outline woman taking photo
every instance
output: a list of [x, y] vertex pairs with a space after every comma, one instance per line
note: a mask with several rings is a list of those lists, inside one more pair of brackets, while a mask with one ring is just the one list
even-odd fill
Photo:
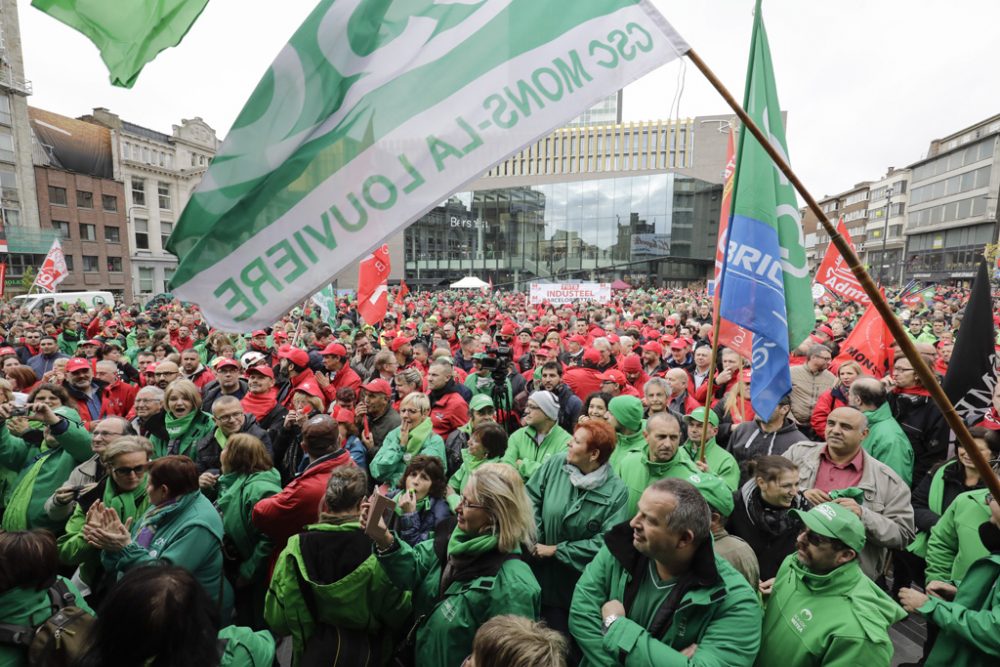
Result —
[[566, 452], [554, 455], [531, 477], [527, 485], [527, 491], [533, 505], [539, 540], [533, 550], [532, 568], [542, 589], [542, 618], [554, 629], [569, 635], [568, 614], [575, 586], [585, 567], [596, 555], [602, 544], [604, 534], [614, 526], [628, 519], [628, 491], [623, 482], [611, 471], [608, 461], [615, 447], [616, 439], [615, 431], [607, 422], [593, 420], [577, 425]]
[[176, 454], [154, 460], [149, 469], [146, 492], [149, 508], [140, 520], [124, 524], [114, 507], [106, 507], [102, 501], [95, 502], [88, 511], [83, 533], [89, 544], [102, 551], [101, 560], [104, 569], [118, 577], [131, 570], [145, 565], [165, 563], [181, 567], [191, 572], [222, 611], [222, 618], [228, 620], [232, 594], [225, 584], [222, 553], [223, 527], [219, 514], [208, 499], [200, 492], [196, 465], [190, 458]]
[[404, 398], [400, 405], [401, 425], [387, 434], [381, 447], [372, 460], [369, 467], [370, 474], [376, 482], [389, 484], [392, 488], [399, 488], [400, 480], [408, 462], [412, 457], [421, 454], [438, 457], [443, 466], [447, 463], [443, 438], [433, 432], [433, 424], [429, 417], [430, 403], [426, 394], [415, 392]]
[[[411, 632], [415, 636], [414, 656], [416, 665], [459, 665], [470, 652], [477, 627], [494, 616], [512, 614], [537, 619], [540, 600], [540, 588], [529, 566], [519, 558], [522, 548], [530, 549], [534, 541], [535, 528], [530, 501], [516, 472], [502, 464], [485, 464], [476, 470], [463, 492], [457, 511], [457, 526], [451, 534], [441, 530], [434, 539], [413, 547], [391, 534], [380, 517], [371, 517], [377, 524], [368, 529], [374, 536], [379, 563], [391, 580], [399, 589], [413, 591], [412, 601], [417, 623]], [[367, 525], [370, 502], [364, 501], [361, 512], [362, 529]]]
[[761, 456], [749, 463], [750, 478], [737, 493], [734, 510], [725, 528], [729, 533], [741, 538], [750, 545], [758, 559], [761, 582], [773, 578], [785, 557], [796, 550], [796, 541], [802, 529], [802, 522], [788, 511], [792, 509], [807, 511], [811, 506], [798, 490], [798, 467], [784, 456]]
[[276, 561], [265, 604], [265, 616], [268, 626], [276, 635], [291, 635], [293, 644], [292, 666], [320, 664], [315, 660], [325, 658], [324, 664], [342, 664], [332, 662], [330, 644], [340, 639], [340, 656], [345, 664], [385, 665], [391, 654], [393, 639], [405, 625], [410, 613], [409, 596], [391, 584], [372, 552], [370, 540], [361, 530], [358, 518], [362, 501], [367, 491], [368, 477], [355, 466], [341, 466], [331, 471], [317, 523], [306, 527], [306, 531], [292, 537]]
[[262, 441], [253, 435], [238, 433], [231, 436], [221, 454], [222, 473], [217, 482], [218, 495], [216, 506], [222, 517], [224, 533], [223, 544], [224, 568], [228, 580], [234, 589], [235, 623], [263, 630], [263, 610], [267, 571], [272, 549], [272, 543], [254, 527], [251, 520], [252, 509], [260, 499], [269, 497], [281, 491], [280, 478]]
[[181, 455], [193, 459], [197, 457], [197, 443], [215, 430], [216, 426], [213, 417], [209, 414], [201, 411], [202, 397], [197, 387], [190, 380], [178, 379], [170, 383], [164, 393], [165, 419], [165, 426], [169, 439], [165, 441], [153, 434], [150, 438], [154, 448], [154, 459], [169, 455]]
[[825, 441], [825, 433], [827, 417], [836, 408], [849, 406], [848, 397], [850, 388], [854, 381], [863, 374], [860, 364], [853, 360], [849, 360], [840, 365], [837, 372], [838, 380], [835, 386], [819, 395], [810, 420], [811, 426], [819, 441]]

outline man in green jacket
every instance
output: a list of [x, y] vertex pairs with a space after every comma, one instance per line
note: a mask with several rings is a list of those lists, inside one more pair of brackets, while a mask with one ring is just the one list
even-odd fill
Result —
[[614, 427], [617, 438], [616, 446], [609, 463], [615, 472], [619, 472], [621, 463], [628, 454], [635, 452], [643, 452], [647, 449], [644, 434], [643, 406], [640, 399], [633, 396], [623, 395], [612, 398], [608, 404], [608, 421]]
[[501, 461], [515, 467], [526, 482], [551, 455], [566, 451], [571, 435], [558, 425], [559, 404], [553, 393], [542, 390], [532, 393], [528, 398], [523, 421], [525, 426], [514, 432], [509, 438], [507, 450]]
[[705, 452], [704, 462], [700, 460], [700, 445], [704, 424], [706, 409], [701, 406], [691, 411], [686, 417], [689, 439], [684, 445], [684, 449], [696, 466], [703, 472], [710, 472], [722, 479], [728, 486], [732, 492], [736, 491], [739, 485], [740, 471], [739, 466], [732, 454], [722, 448], [716, 441], [715, 437], [718, 431], [719, 421], [718, 414], [713, 410], [707, 410], [709, 422], [706, 435]]
[[903, 610], [860, 569], [858, 555], [864, 547], [866, 539], [864, 524], [852, 511], [829, 501], [807, 511], [791, 510], [806, 526], [797, 540], [798, 552], [786, 557], [775, 578], [761, 584], [762, 593], [769, 594], [763, 624], [763, 638], [756, 664], [762, 667], [785, 665], [804, 667], [835, 665], [864, 665], [868, 667], [889, 667], [894, 653], [888, 627], [906, 616]]
[[679, 420], [670, 412], [655, 413], [647, 420], [644, 436], [647, 446], [643, 451], [629, 453], [619, 464], [618, 474], [629, 491], [628, 516], [635, 516], [640, 496], [651, 483], [664, 478], [680, 478], [685, 479], [699, 471], [684, 449], [680, 447], [681, 429]]
[[605, 536], [605, 544], [583, 574], [576, 589], [570, 611], [570, 631], [585, 656], [581, 667], [621, 665], [680, 667], [693, 664], [738, 667], [752, 665], [760, 644], [760, 609], [757, 596], [742, 575], [713, 551], [708, 505], [693, 485], [681, 479], [662, 479], [646, 489], [639, 501], [639, 513], [628, 523], [619, 524]]
[[908, 486], [912, 484], [914, 453], [910, 440], [892, 415], [886, 388], [879, 380], [872, 378], [862, 378], [855, 381], [850, 388], [849, 397], [850, 404], [863, 412], [868, 420], [869, 433], [862, 442], [862, 447], [875, 458], [893, 469]]

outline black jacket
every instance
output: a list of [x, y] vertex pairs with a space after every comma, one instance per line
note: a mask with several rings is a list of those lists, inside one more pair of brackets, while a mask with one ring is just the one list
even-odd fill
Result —
[[[796, 540], [802, 529], [801, 521], [790, 514], [788, 509], [780, 508], [764, 503], [755, 482], [751, 480], [742, 485], [735, 495], [735, 507], [727, 522], [726, 529], [729, 533], [742, 539], [750, 545], [758, 560], [761, 581], [765, 581], [775, 576], [784, 558], [796, 550]], [[807, 510], [811, 506], [800, 493], [793, 504], [793, 508]]]
[[738, 425], [732, 429], [728, 443], [728, 449], [740, 466], [740, 485], [747, 481], [747, 464], [752, 460], [764, 455], [782, 455], [795, 443], [810, 440], [800, 432], [793, 421], [788, 418], [778, 431], [771, 433], [765, 433], [761, 428], [760, 422], [755, 419]]
[[[199, 474], [208, 471], [218, 473], [221, 468], [220, 454], [222, 450], [215, 436], [215, 428], [210, 433], [197, 443], [196, 450], [197, 454], [196, 463]], [[270, 435], [258, 425], [253, 415], [246, 414], [244, 424], [239, 433], [245, 433], [259, 438], [273, 458], [273, 448]]]
[[[212, 406], [217, 399], [223, 395], [218, 379], [213, 381], [205, 385], [202, 391], [203, 400], [201, 410], [205, 412], [211, 413]], [[248, 386], [247, 381], [243, 379], [239, 379], [239, 388], [237, 392], [232, 395], [241, 400], [248, 392]]]
[[893, 416], [909, 439], [914, 451], [913, 484], [917, 485], [932, 467], [946, 458], [948, 447], [947, 439], [942, 436], [943, 416], [934, 401], [928, 396], [916, 394], [907, 394], [892, 392], [888, 396]]
[[947, 462], [932, 469], [913, 490], [911, 501], [913, 507], [915, 525], [918, 531], [929, 532], [941, 517], [929, 507], [929, 501], [930, 489], [934, 475], [940, 467], [947, 466], [942, 474], [943, 490], [941, 512], [945, 511], [959, 494], [972, 490], [984, 488], [984, 484], [981, 479], [973, 488], [965, 485], [965, 469], [957, 459], [952, 459]]

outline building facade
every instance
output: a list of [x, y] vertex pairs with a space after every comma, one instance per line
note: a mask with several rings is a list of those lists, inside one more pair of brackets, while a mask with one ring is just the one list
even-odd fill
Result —
[[883, 178], [870, 184], [865, 242], [857, 246], [858, 252], [873, 278], [880, 284], [901, 285], [905, 243], [906, 210], [908, 204], [910, 171], [906, 169], [895, 169], [890, 167]]
[[[826, 196], [816, 202], [835, 228], [842, 217], [851, 240], [859, 254], [863, 252], [866, 242], [869, 211], [870, 182], [860, 182], [850, 189], [833, 196]], [[807, 257], [813, 270], [821, 264], [830, 244], [830, 236], [810, 209], [807, 207], [800, 210], [802, 220]]]

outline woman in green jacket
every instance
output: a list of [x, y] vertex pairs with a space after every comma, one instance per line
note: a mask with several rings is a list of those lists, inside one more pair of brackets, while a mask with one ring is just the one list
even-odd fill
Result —
[[[413, 547], [388, 532], [381, 517], [377, 517], [378, 525], [367, 528], [375, 541], [378, 560], [391, 582], [401, 589], [412, 591], [414, 612], [418, 620], [411, 634], [415, 633], [415, 664], [428, 667], [450, 667], [459, 665], [470, 654], [476, 629], [487, 620], [497, 615], [512, 614], [536, 619], [539, 611], [540, 588], [530, 568], [520, 557], [522, 547], [530, 548], [534, 541], [535, 529], [530, 501], [518, 474], [508, 465], [490, 463], [478, 468], [465, 488], [457, 512], [457, 527], [450, 534], [445, 529], [437, 532], [434, 539]], [[362, 503], [362, 526], [368, 525], [370, 502]]]
[[155, 460], [150, 466], [146, 493], [151, 506], [139, 521], [123, 523], [116, 510], [98, 501], [89, 509], [83, 533], [89, 543], [102, 550], [101, 562], [105, 570], [119, 577], [132, 569], [151, 564], [172, 564], [190, 571], [222, 611], [222, 619], [227, 620], [232, 606], [232, 591], [226, 584], [223, 574], [222, 542], [223, 534], [222, 520], [213, 505], [200, 493], [195, 463], [189, 457], [174, 455]]
[[607, 422], [591, 420], [577, 426], [566, 452], [551, 456], [528, 481], [527, 490], [533, 505], [538, 534], [538, 543], [534, 546], [532, 568], [542, 589], [542, 617], [550, 627], [568, 635], [568, 617], [574, 589], [587, 564], [593, 560], [603, 543], [603, 535], [614, 526], [627, 520], [628, 490], [611, 469], [609, 459], [616, 445], [616, 432]]
[[216, 505], [222, 517], [224, 533], [224, 566], [228, 581], [234, 587], [235, 623], [263, 630], [263, 615], [268, 565], [273, 545], [269, 539], [253, 526], [251, 519], [253, 507], [260, 500], [281, 492], [280, 478], [262, 441], [254, 435], [239, 433], [230, 437], [221, 453], [222, 474], [217, 481], [218, 496]]
[[150, 438], [154, 448], [154, 459], [169, 455], [183, 455], [195, 460], [197, 453], [197, 443], [215, 430], [216, 425], [211, 415], [201, 411], [202, 397], [197, 387], [188, 380], [179, 379], [172, 382], [165, 391], [163, 401], [165, 408], [165, 426], [168, 436], [166, 441], [152, 433]]
[[300, 665], [305, 654], [307, 659], [326, 650], [332, 641], [340, 640], [339, 661], [325, 664], [354, 664], [385, 665], [392, 654], [393, 638], [410, 617], [410, 595], [394, 587], [372, 553], [369, 539], [361, 530], [358, 521], [361, 503], [367, 491], [367, 475], [356, 466], [341, 466], [331, 472], [324, 496], [319, 523], [307, 526], [305, 532], [292, 537], [276, 562], [265, 604], [265, 617], [271, 630], [278, 635], [291, 635], [293, 643], [292, 665]]
[[87, 585], [87, 598], [93, 602], [99, 599], [114, 580], [105, 576], [105, 572], [101, 565], [100, 552], [88, 543], [83, 533], [88, 510], [97, 501], [115, 509], [121, 519], [134, 521], [142, 517], [148, 507], [148, 500], [146, 496], [146, 475], [152, 454], [152, 447], [147, 439], [136, 436], [124, 436], [116, 439], [101, 454], [101, 463], [107, 474], [94, 488], [80, 496], [66, 527], [66, 533], [59, 538], [57, 543], [60, 563], [78, 568], [76, 579]]
[[409, 460], [414, 456], [420, 454], [435, 456], [441, 460], [442, 466], [446, 466], [446, 456], [443, 438], [433, 432], [433, 424], [429, 417], [430, 409], [430, 401], [426, 394], [415, 392], [407, 395], [400, 404], [399, 411], [401, 419], [401, 425], [387, 434], [381, 447], [370, 463], [369, 470], [371, 475], [377, 482], [386, 483], [391, 487], [398, 488], [399, 482]]
[[[36, 627], [47, 620], [54, 612], [50, 595], [50, 587], [56, 582], [76, 598], [72, 604], [93, 614], [93, 612], [74, 585], [62, 577], [57, 577], [58, 561], [55, 538], [47, 531], [0, 532], [0, 622], [16, 626]], [[0, 639], [0, 667], [27, 667], [27, 648], [9, 643]]]
[[473, 429], [469, 437], [468, 446], [461, 451], [463, 461], [461, 466], [448, 481], [449, 491], [447, 499], [453, 512], [456, 508], [461, 498], [461, 493], [471, 478], [472, 472], [485, 463], [494, 463], [499, 462], [506, 451], [508, 439], [507, 433], [500, 425], [493, 421], [488, 421], [480, 424]]

